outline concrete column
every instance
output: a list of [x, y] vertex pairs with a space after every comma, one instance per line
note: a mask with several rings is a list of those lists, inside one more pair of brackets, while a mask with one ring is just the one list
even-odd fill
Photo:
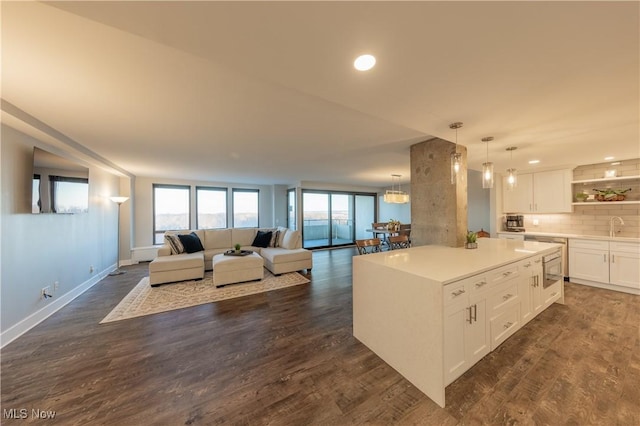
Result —
[[411, 168], [411, 237], [413, 246], [430, 245], [440, 245], [454, 247], [460, 247], [464, 246], [467, 229], [467, 169], [466, 165], [467, 153], [466, 147], [458, 145], [458, 152], [462, 154], [463, 167], [459, 170], [457, 184], [451, 184], [450, 157], [455, 149], [455, 144], [438, 138], [434, 138], [411, 146], [410, 156]]

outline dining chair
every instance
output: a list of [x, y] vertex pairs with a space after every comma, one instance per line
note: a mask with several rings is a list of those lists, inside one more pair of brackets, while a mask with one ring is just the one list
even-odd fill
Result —
[[379, 238], [372, 238], [370, 239], [361, 239], [355, 241], [358, 252], [361, 255], [379, 252], [381, 252], [381, 242]]
[[483, 230], [483, 228], [481, 228], [481, 230], [476, 233], [478, 238], [490, 238], [490, 233], [487, 232]]
[[398, 233], [398, 235], [406, 235], [409, 241], [410, 244], [411, 242], [411, 237], [410, 239], [411, 231], [411, 224], [401, 224]]
[[411, 247], [411, 244], [409, 238], [406, 234], [400, 234], [402, 235], [392, 236], [388, 237], [389, 245], [391, 250], [409, 248]]

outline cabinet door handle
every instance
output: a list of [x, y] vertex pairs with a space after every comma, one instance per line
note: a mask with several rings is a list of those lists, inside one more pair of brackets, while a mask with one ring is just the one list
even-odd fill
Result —
[[513, 325], [513, 323], [512, 322], [508, 322], [504, 325], [504, 329], [507, 329]]
[[603, 258], [604, 258], [603, 260], [606, 264], [607, 260], [607, 254], [603, 254]]
[[487, 282], [486, 281], [483, 281], [479, 282], [475, 284], [476, 288], [479, 288], [487, 284]]
[[529, 262], [523, 265], [526, 269], [527, 268], [531, 266], [531, 262]]
[[506, 271], [508, 272], [504, 272], [503, 275], [505, 277], [506, 277], [512, 274], [512, 272], [510, 271]]
[[503, 296], [503, 300], [505, 301], [508, 300], [514, 296], [511, 294], [507, 294]]
[[473, 320], [477, 322], [477, 304], [474, 304], [473, 307]]
[[462, 289], [452, 292], [452, 294], [455, 298], [456, 297], [466, 292], [465, 291], [464, 289], [463, 289]]
[[472, 308], [471, 306], [466, 308], [467, 310], [468, 308], [469, 316], [467, 320], [469, 323], [470, 325], [473, 321], [472, 316]]
[[541, 261], [541, 259], [537, 259], [536, 258], [535, 263], [540, 263]]
[[611, 254], [611, 263], [615, 263], [615, 255], [613, 254]]

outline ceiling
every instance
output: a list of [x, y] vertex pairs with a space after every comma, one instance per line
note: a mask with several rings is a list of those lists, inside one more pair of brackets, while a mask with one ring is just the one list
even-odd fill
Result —
[[[540, 168], [603, 162], [606, 155], [620, 160], [640, 157], [639, 2], [88, 2], [2, 2], [2, 99], [133, 175], [195, 180], [275, 184], [309, 181], [367, 186], [388, 186], [393, 172], [410, 179], [409, 146], [433, 137], [456, 141], [450, 122], [463, 121], [457, 141], [468, 148], [468, 168], [479, 170], [487, 155], [483, 136], [495, 137], [487, 148], [498, 172], [510, 167], [533, 169], [526, 161], [538, 158]], [[375, 54], [378, 64], [369, 72], [356, 72], [351, 63], [361, 53]], [[512, 161], [505, 148], [516, 145]]]

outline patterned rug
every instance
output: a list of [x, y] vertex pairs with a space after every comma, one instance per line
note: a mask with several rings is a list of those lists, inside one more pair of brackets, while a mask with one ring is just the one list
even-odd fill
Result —
[[203, 280], [195, 280], [163, 285], [156, 287], [149, 286], [149, 277], [144, 277], [100, 323], [100, 324], [173, 310], [274, 290], [311, 282], [307, 278], [296, 272], [275, 276], [265, 269], [263, 280], [227, 285], [216, 289], [213, 283], [213, 275], [211, 271], [207, 271]]

